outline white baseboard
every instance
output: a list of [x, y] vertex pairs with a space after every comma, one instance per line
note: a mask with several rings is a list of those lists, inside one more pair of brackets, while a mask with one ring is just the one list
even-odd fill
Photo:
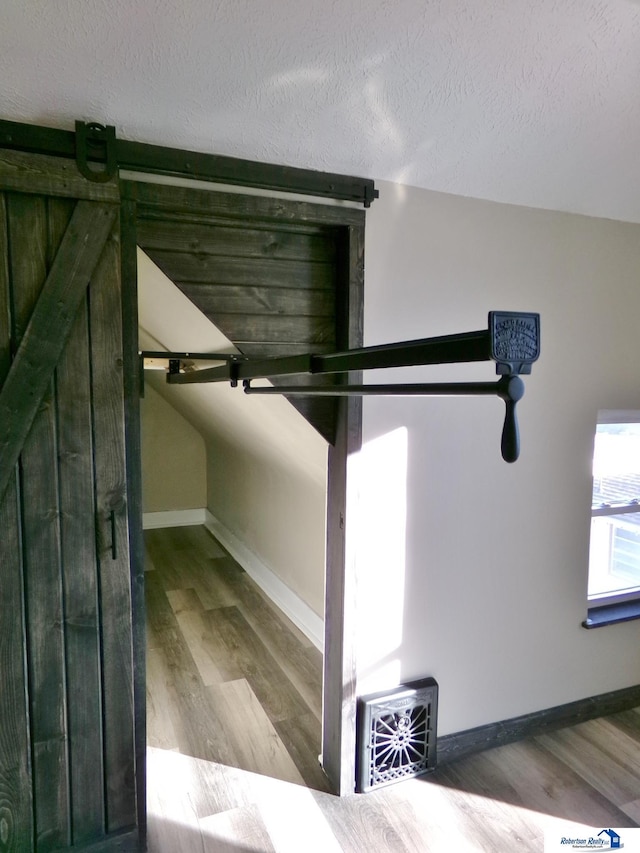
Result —
[[206, 518], [206, 511], [203, 507], [198, 509], [152, 512], [143, 514], [143, 529], [149, 529], [175, 527], [180, 526], [201, 525], [205, 524]]
[[323, 651], [324, 641], [324, 621], [266, 565], [254, 554], [223, 524], [207, 510], [205, 510], [205, 525], [215, 537], [258, 585], [319, 650]]

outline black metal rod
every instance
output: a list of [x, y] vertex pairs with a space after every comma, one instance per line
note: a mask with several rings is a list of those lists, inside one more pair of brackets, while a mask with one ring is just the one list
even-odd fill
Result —
[[173, 377], [169, 381], [180, 384], [266, 378], [310, 373], [316, 375], [373, 369], [380, 369], [434, 364], [485, 361], [490, 359], [490, 336], [487, 329], [473, 332], [367, 347], [330, 354], [309, 354], [277, 358], [239, 360], [231, 364]]
[[501, 438], [501, 453], [504, 461], [511, 463], [518, 459], [520, 451], [519, 429], [516, 411], [516, 404], [524, 395], [524, 383], [518, 375], [505, 375], [495, 382], [437, 383], [366, 385], [308, 386], [271, 387], [267, 386], [251, 387], [249, 379], [243, 382], [245, 394], [296, 396], [365, 396], [369, 395], [386, 396], [497, 396], [504, 400], [506, 406], [504, 423]]
[[435, 364], [485, 361], [490, 359], [490, 336], [488, 330], [481, 330], [471, 332], [367, 347], [336, 353], [316, 355], [312, 357], [311, 373], [317, 374]]
[[[124, 170], [191, 178], [213, 182], [353, 201], [368, 207], [378, 195], [373, 180], [369, 179], [252, 161], [207, 153], [196, 152], [116, 139], [115, 143], [117, 167]], [[0, 147], [61, 156], [76, 159], [76, 134], [72, 132], [0, 119]], [[87, 159], [98, 163], [101, 157], [89, 151]]]
[[320, 386], [282, 386], [278, 387], [262, 386], [251, 386], [246, 379], [244, 385], [244, 393], [252, 395], [317, 396], [339, 397], [354, 396], [366, 396], [371, 395], [384, 396], [500, 396], [500, 382], [435, 383], [350, 385]]

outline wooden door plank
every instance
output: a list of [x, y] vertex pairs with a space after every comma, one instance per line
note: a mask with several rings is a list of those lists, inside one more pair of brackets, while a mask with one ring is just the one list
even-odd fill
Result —
[[137, 200], [143, 216], [160, 210], [172, 216], [177, 212], [188, 214], [247, 222], [253, 220], [259, 220], [264, 222], [291, 223], [297, 228], [303, 223], [344, 226], [351, 225], [364, 227], [365, 212], [359, 209], [272, 197], [221, 192], [140, 182], [127, 183], [127, 191]]
[[[310, 351], [309, 343], [304, 342], [284, 343], [286, 342], [244, 342], [242, 348], [242, 354], [250, 358], [280, 357], [284, 356], [305, 354]], [[313, 344], [313, 354], [319, 354], [330, 353], [336, 350], [335, 343]]]
[[331, 318], [298, 317], [263, 315], [216, 314], [210, 317], [217, 327], [241, 349], [244, 342], [295, 342], [308, 344], [312, 352], [316, 344], [332, 343], [335, 339], [335, 329]]
[[281, 315], [285, 314], [303, 316], [333, 318], [335, 314], [335, 293], [329, 289], [312, 289], [306, 290], [271, 286], [236, 286], [215, 284], [194, 284], [176, 281], [177, 287], [206, 315], [214, 319], [217, 314], [254, 314], [260, 312]]
[[[16, 350], [25, 337], [33, 308], [39, 298], [47, 273], [47, 215], [46, 198], [39, 196], [27, 196], [20, 194], [7, 194], [7, 210], [10, 238], [10, 267], [12, 323], [12, 345]], [[5, 385], [11, 374], [12, 364]]]
[[11, 310], [9, 264], [8, 225], [6, 194], [0, 192], [0, 377], [3, 381], [10, 369], [11, 359]]
[[[22, 447], [20, 474], [22, 517], [22, 552], [25, 578], [30, 696], [30, 716], [33, 770], [33, 787], [37, 849], [42, 852], [70, 844], [65, 663], [59, 529], [55, 404], [52, 384], [50, 378]], [[36, 196], [14, 195], [9, 199], [10, 271], [16, 327], [19, 331], [26, 329], [47, 274], [48, 221], [46, 199]]]
[[34, 791], [38, 850], [50, 850], [69, 845], [69, 775], [67, 745], [68, 739], [62, 592], [61, 587], [61, 554], [56, 467], [55, 414], [53, 394], [48, 391], [24, 444], [21, 461], [23, 551], [26, 579], [26, 602], [28, 617], [28, 634]]
[[11, 369], [0, 393], [0, 419], [4, 427], [0, 440], [0, 496], [5, 489], [65, 343], [82, 297], [115, 217], [115, 207], [80, 201], [76, 207], [53, 265], [48, 275], [21, 342]]
[[[23, 580], [20, 552], [20, 536], [17, 478], [15, 469], [0, 503], [0, 577], [2, 581], [2, 608], [0, 612], [0, 671], [4, 680], [0, 696], [0, 824], [3, 829], [3, 844], [6, 850], [32, 849], [34, 835], [28, 710], [27, 701], [28, 692], [26, 668], [26, 628], [24, 619]], [[0, 193], [0, 382], [7, 375], [10, 365], [10, 294], [8, 260], [8, 238], [6, 200], [4, 195]]]
[[268, 227], [258, 228], [243, 222], [231, 227], [217, 224], [189, 223], [173, 219], [159, 220], [142, 219], [138, 224], [138, 244], [146, 251], [157, 249], [171, 251], [231, 257], [251, 257], [261, 259], [295, 260], [307, 262], [332, 262], [335, 258], [335, 242], [327, 232], [311, 234], [287, 231], [280, 228]]
[[237, 257], [220, 257], [202, 254], [173, 252], [162, 249], [147, 250], [148, 255], [173, 282], [213, 283], [242, 286], [267, 286], [271, 283], [275, 286], [294, 289], [321, 289], [332, 290], [334, 285], [334, 268], [332, 263], [322, 262], [294, 261], [245, 257], [241, 255]]
[[119, 184], [117, 176], [107, 183], [90, 182], [80, 174], [74, 161], [54, 156], [34, 154], [0, 148], [0, 190], [13, 190], [23, 193], [66, 197], [85, 200], [119, 202]]
[[64, 591], [67, 682], [72, 686], [73, 700], [68, 706], [69, 725], [72, 820], [74, 843], [81, 844], [97, 838], [104, 830], [104, 796], [102, 750], [102, 702], [98, 602], [98, 580], [96, 555], [92, 426], [89, 349], [88, 307], [86, 297], [80, 305], [72, 331], [56, 371], [58, 429], [59, 480], [63, 584]]
[[126, 477], [121, 296], [119, 233], [112, 217], [112, 229], [92, 278], [89, 295], [96, 504], [96, 515], [101, 613], [104, 694], [103, 703], [107, 832], [117, 831], [136, 824], [136, 797], [134, 733], [131, 588], [129, 557], [129, 533], [126, 494]]

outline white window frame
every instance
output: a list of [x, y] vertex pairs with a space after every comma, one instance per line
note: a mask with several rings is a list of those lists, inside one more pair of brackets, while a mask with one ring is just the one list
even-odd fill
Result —
[[[640, 600], [640, 581], [638, 586], [624, 590], [622, 587], [609, 593], [592, 595], [587, 595], [589, 608]], [[640, 425], [640, 410], [600, 410], [597, 417], [596, 432], [594, 432], [594, 452], [595, 450], [595, 436], [597, 432], [597, 426], [609, 424], [617, 424], [632, 423]], [[634, 513], [640, 515], [640, 503], [631, 501], [627, 503], [606, 505], [598, 507], [593, 507], [593, 486], [592, 489], [592, 501], [591, 518], [617, 516]], [[591, 548], [593, 543], [590, 537], [590, 559], [589, 574], [591, 574]]]

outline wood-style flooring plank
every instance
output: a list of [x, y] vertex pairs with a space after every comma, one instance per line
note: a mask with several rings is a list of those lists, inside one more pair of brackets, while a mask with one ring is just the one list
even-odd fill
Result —
[[607, 718], [608, 721], [611, 725], [630, 736], [635, 741], [640, 740], [640, 709], [635, 708], [618, 713]]
[[170, 540], [165, 529], [145, 530], [145, 549], [155, 569], [164, 589], [178, 589], [184, 587], [184, 576], [180, 570], [180, 562], [173, 551]]
[[621, 805], [620, 809], [625, 815], [633, 821], [634, 825], [640, 825], [640, 799]]
[[191, 585], [196, 592], [204, 609], [213, 609], [236, 605], [238, 601], [238, 597], [235, 591], [221, 575], [217, 567], [232, 558], [225, 557], [207, 558], [196, 556], [186, 567], [187, 576]]
[[167, 818], [172, 816], [171, 797], [188, 800], [189, 808], [197, 820], [222, 812], [250, 805], [254, 800], [248, 781], [252, 774], [227, 765], [169, 751], [147, 747], [150, 810]]
[[172, 752], [149, 748], [147, 752], [147, 777], [148, 853], [204, 853], [204, 846], [191, 795], [193, 787], [193, 772], [189, 759]]
[[242, 679], [209, 687], [207, 692], [221, 724], [228, 733], [240, 768], [268, 775], [281, 780], [304, 785], [304, 780], [282, 740], [246, 680]]
[[295, 763], [307, 786], [312, 789], [328, 792], [329, 788], [328, 780], [320, 765], [319, 758], [321, 750], [321, 735], [317, 717], [313, 714], [309, 714], [276, 722], [274, 726], [282, 741]]
[[640, 764], [638, 757], [640, 745], [618, 730], [616, 738], [611, 737], [610, 725], [606, 719], [589, 721], [576, 726], [536, 737], [536, 741], [554, 755], [558, 757], [587, 783], [618, 807], [640, 798]]
[[289, 626], [275, 610], [273, 606], [269, 606], [251, 579], [244, 572], [236, 586], [238, 597], [238, 609], [268, 650], [278, 662], [316, 717], [320, 720], [322, 712], [322, 654], [314, 647], [300, 642]]
[[[253, 781], [252, 789], [258, 808], [276, 853], [297, 853], [302, 850], [315, 850], [324, 853], [343, 853], [343, 850], [326, 816], [314, 798], [311, 791], [301, 786], [265, 779], [265, 783], [259, 786]], [[378, 846], [373, 846], [365, 849], [378, 852]]]
[[[237, 604], [237, 597], [219, 572], [213, 570], [214, 565], [213, 561], [230, 559], [213, 538], [204, 528], [183, 527], [146, 531], [145, 538], [146, 548], [151, 564], [158, 572], [166, 591], [173, 591], [186, 588], [195, 589], [205, 609]], [[198, 530], [202, 531], [198, 537], [194, 532]]]
[[309, 708], [287, 678], [275, 658], [269, 653], [237, 607], [228, 607], [205, 612], [205, 617], [210, 628], [224, 643], [230, 658], [251, 686], [272, 722], [308, 712]]
[[228, 556], [225, 551], [203, 525], [193, 525], [177, 528], [166, 528], [165, 533], [174, 550], [179, 553], [180, 551], [210, 559]]
[[[488, 790], [502, 802], [580, 823], [598, 823], [622, 826], [626, 821], [625, 815], [596, 789], [590, 785], [564, 761], [538, 743], [537, 739], [519, 742], [480, 753], [438, 769], [427, 777], [429, 782], [453, 790], [463, 790], [475, 796], [483, 796]], [[524, 766], [528, 772], [521, 772]]]
[[169, 677], [167, 688], [171, 701], [169, 708], [180, 751], [186, 754], [234, 765], [237, 760], [230, 745], [229, 740], [205, 694], [205, 689], [197, 669], [163, 589], [153, 576], [146, 578], [147, 609], [148, 621], [161, 641], [158, 650], [162, 652]]
[[339, 845], [339, 850], [374, 850], [378, 853], [413, 853], [412, 848], [388, 821], [386, 811], [383, 807], [385, 796], [376, 791], [372, 795], [340, 798], [318, 793], [313, 795]]
[[204, 612], [199, 598], [193, 589], [167, 591], [166, 595], [204, 685], [208, 686], [241, 677], [239, 671], [227, 665], [225, 650], [221, 643], [217, 643], [204, 618]]
[[172, 699], [170, 689], [171, 677], [166, 667], [162, 650], [154, 649], [147, 651], [146, 655], [147, 677], [147, 741], [150, 746], [168, 750], [178, 750], [178, 739], [174, 728], [170, 710]]
[[250, 853], [276, 853], [257, 806], [252, 805], [226, 811], [201, 819], [199, 825], [202, 834], [205, 853]]

